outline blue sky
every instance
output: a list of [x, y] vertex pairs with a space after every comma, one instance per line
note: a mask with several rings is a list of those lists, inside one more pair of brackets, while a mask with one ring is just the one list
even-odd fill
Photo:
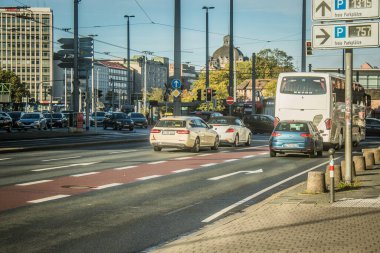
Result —
[[[97, 59], [109, 59], [111, 55], [123, 58], [127, 55], [126, 48], [127, 34], [125, 15], [136, 15], [130, 20], [131, 42], [132, 56], [142, 51], [153, 51], [154, 55], [169, 57], [172, 61], [174, 57], [174, 0], [82, 0], [79, 5], [79, 35], [97, 34], [95, 49]], [[301, 64], [301, 10], [302, 0], [234, 0], [234, 44], [247, 56], [266, 48], [278, 48], [294, 58], [294, 64], [298, 70]], [[223, 42], [223, 36], [229, 34], [229, 0], [182, 0], [181, 6], [182, 12], [182, 53], [181, 57], [182, 62], [190, 62], [198, 69], [205, 65], [205, 10], [201, 10], [203, 6], [212, 6], [216, 8], [209, 11], [209, 22], [210, 56]], [[16, 6], [25, 5], [33, 7], [49, 7], [53, 9], [54, 17], [54, 26], [58, 28], [73, 28], [73, 0], [1, 0], [0, 6]], [[307, 58], [307, 64], [311, 63], [315, 68], [342, 67], [342, 50], [314, 50], [314, 55]], [[363, 62], [368, 62], [374, 66], [380, 66], [380, 49], [354, 49], [354, 67], [359, 67]], [[307, 0], [307, 39], [311, 39], [311, 0]], [[63, 37], [71, 37], [71, 34], [56, 29], [54, 33], [54, 42]], [[109, 57], [102, 52], [109, 52]], [[56, 51], [60, 45], [55, 44]]]

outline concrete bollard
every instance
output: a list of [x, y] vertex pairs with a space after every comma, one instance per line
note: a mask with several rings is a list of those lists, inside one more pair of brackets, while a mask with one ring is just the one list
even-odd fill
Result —
[[319, 171], [312, 171], [308, 173], [307, 186], [307, 193], [324, 193], [326, 190], [325, 180], [324, 176], [325, 176], [323, 172]]
[[380, 164], [380, 149], [373, 149], [374, 156], [374, 160], [375, 164]]
[[355, 165], [355, 172], [361, 172], [365, 171], [366, 167], [365, 158], [362, 156], [353, 156], [353, 161]]
[[[346, 164], [345, 160], [342, 160], [341, 163], [341, 170], [342, 180], [345, 181]], [[352, 163], [351, 178], [352, 180], [356, 177], [356, 173], [355, 166], [354, 162]]]
[[372, 167], [375, 163], [374, 153], [369, 151], [365, 152], [364, 151], [363, 155], [365, 159], [366, 167], [366, 169], [370, 169], [370, 167]]
[[[339, 165], [334, 165], [334, 185], [336, 188], [342, 179], [341, 172], [341, 166]], [[329, 169], [330, 165], [328, 165], [326, 166], [325, 179], [325, 183], [328, 189], [330, 186], [330, 173]]]

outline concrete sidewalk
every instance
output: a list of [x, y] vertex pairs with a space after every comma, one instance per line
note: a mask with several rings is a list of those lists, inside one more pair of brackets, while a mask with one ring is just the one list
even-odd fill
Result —
[[376, 165], [369, 169], [357, 175], [356, 181], [360, 187], [349, 190], [341, 190], [336, 193], [336, 201], [333, 205], [329, 203], [329, 193], [317, 194], [305, 194], [306, 182], [295, 186], [283, 191], [260, 203], [245, 209], [242, 213], [238, 213], [209, 225], [198, 231], [150, 251], [157, 253], [202, 252], [206, 253], [221, 252], [316, 252], [380, 252], [380, 165]]

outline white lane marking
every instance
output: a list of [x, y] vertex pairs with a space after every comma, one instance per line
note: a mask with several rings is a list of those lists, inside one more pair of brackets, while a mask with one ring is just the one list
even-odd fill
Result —
[[33, 204], [49, 201], [58, 199], [68, 197], [71, 195], [56, 195], [54, 196], [48, 197], [40, 199], [33, 200], [31, 201], [27, 201], [27, 203], [33, 203]]
[[62, 166], [54, 167], [39, 169], [32, 170], [32, 171], [37, 172], [42, 171], [53, 170], [57, 169], [73, 167], [80, 166], [86, 166], [95, 164], [98, 162], [92, 162], [90, 163], [83, 163], [67, 165]]
[[190, 159], [193, 157], [181, 157], [177, 158], [174, 158], [174, 160], [183, 160]]
[[152, 165], [164, 163], [168, 161], [158, 161], [149, 163], [147, 163]]
[[207, 167], [217, 165], [217, 163], [210, 163], [201, 165], [199, 166], [203, 167]]
[[80, 156], [72, 156], [74, 157], [70, 157], [60, 158], [52, 159], [42, 160], [42, 162], [56, 161], [63, 160], [74, 159], [82, 157]]
[[230, 159], [222, 161], [225, 163], [232, 162], [239, 160], [240, 159]]
[[16, 186], [25, 186], [37, 184], [48, 182], [54, 181], [52, 180], [41, 180], [39, 181], [35, 181], [26, 183], [16, 184]]
[[222, 179], [228, 177], [242, 173], [246, 174], [246, 175], [250, 174], [254, 174], [263, 172], [263, 170], [261, 169], [253, 171], [239, 171], [232, 173], [227, 174], [220, 176], [207, 179], [207, 180], [214, 181]]
[[218, 153], [229, 153], [231, 151], [221, 151]]
[[138, 150], [126, 150], [122, 151], [117, 151], [111, 152], [108, 154], [117, 154], [124, 153], [135, 152]]
[[103, 189], [117, 186], [122, 185], [122, 183], [112, 183], [110, 184], [102, 185], [92, 189], [99, 190]]
[[125, 166], [127, 167], [122, 167], [116, 168], [113, 170], [124, 170], [137, 167], [138, 166]]
[[13, 158], [0, 158], [0, 162], [1, 161], [12, 159]]
[[256, 156], [254, 155], [246, 155], [248, 156], [244, 156], [241, 158], [246, 159], [251, 158]]
[[85, 173], [79, 174], [71, 175], [71, 177], [79, 177], [91, 175], [97, 174], [100, 172], [87, 172], [89, 173]]
[[261, 152], [263, 153], [259, 153], [259, 155], [266, 155], [270, 152]]
[[180, 173], [194, 170], [190, 168], [186, 168], [184, 169], [183, 169], [172, 171], [172, 173]]
[[206, 156], [210, 156], [212, 154], [200, 154], [202, 155], [198, 155], [196, 156], [202, 157]]
[[[207, 223], [230, 211], [232, 209], [239, 206], [268, 191], [278, 186], [306, 173], [329, 163], [329, 161], [325, 161], [327, 162], [322, 163], [304, 171], [292, 176], [287, 178], [264, 189], [233, 204], [210, 216], [202, 221], [203, 223]], [[335, 160], [340, 159], [341, 157], [341, 156], [334, 159]]]
[[151, 175], [153, 176], [149, 176], [138, 178], [136, 179], [142, 181], [151, 179], [160, 177], [163, 175]]

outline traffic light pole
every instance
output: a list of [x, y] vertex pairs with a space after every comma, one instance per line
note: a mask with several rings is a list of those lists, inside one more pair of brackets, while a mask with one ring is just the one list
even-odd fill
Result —
[[252, 111], [251, 113], [252, 115], [256, 113], [256, 89], [255, 85], [256, 81], [256, 55], [254, 52], [252, 55], [252, 100]]
[[78, 4], [81, 0], [73, 0], [74, 2], [74, 71], [73, 92], [73, 111], [75, 112], [79, 112], [79, 85], [78, 64]]
[[[181, 80], [181, 0], [175, 0], [175, 13], [174, 22], [175, 26], [174, 33], [174, 79]], [[174, 116], [180, 116], [181, 114], [181, 96], [177, 96], [179, 97], [174, 97], [174, 108], [173, 112]]]

